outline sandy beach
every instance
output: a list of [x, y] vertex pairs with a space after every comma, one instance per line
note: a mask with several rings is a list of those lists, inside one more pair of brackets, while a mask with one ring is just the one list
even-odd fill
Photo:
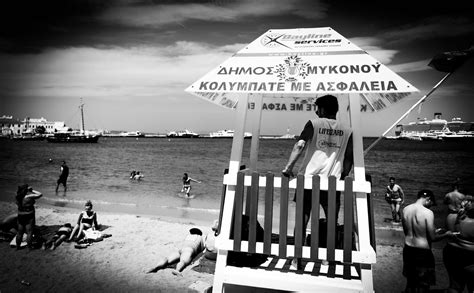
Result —
[[[199, 259], [183, 271], [182, 277], [173, 275], [170, 269], [165, 269], [153, 274], [145, 274], [146, 271], [154, 266], [157, 259], [168, 254], [179, 245], [191, 227], [199, 227], [205, 232], [209, 231], [211, 223], [192, 222], [188, 220], [156, 217], [148, 217], [120, 214], [98, 213], [98, 219], [104, 232], [113, 235], [84, 249], [74, 249], [74, 243], [64, 243], [54, 251], [40, 249], [29, 251], [25, 249], [17, 251], [9, 246], [7, 242], [0, 242], [0, 292], [142, 292], [146, 291], [161, 292], [198, 292], [212, 285], [213, 275], [207, 271], [213, 266], [207, 260]], [[374, 267], [374, 284], [376, 292], [401, 292], [405, 285], [405, 279], [402, 275], [402, 245], [400, 241], [402, 233], [399, 228], [389, 229], [385, 227], [378, 229], [377, 262]], [[38, 200], [36, 214], [37, 225], [44, 231], [54, 231], [65, 222], [75, 223], [79, 212], [73, 209], [44, 207]], [[438, 292], [447, 287], [447, 277], [442, 261], [441, 248], [434, 248], [437, 270], [437, 284], [433, 289]], [[14, 203], [3, 203], [0, 207], [0, 218], [16, 212]], [[23, 279], [30, 285], [22, 284]]]

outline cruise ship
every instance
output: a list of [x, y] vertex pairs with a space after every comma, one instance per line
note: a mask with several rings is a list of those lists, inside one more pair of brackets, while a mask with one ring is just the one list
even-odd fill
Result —
[[[220, 131], [210, 133], [209, 136], [211, 138], [233, 138], [234, 134], [234, 130], [218, 130]], [[248, 132], [244, 132], [244, 138], [251, 138], [252, 136], [252, 134]]]
[[139, 131], [133, 131], [129, 132], [123, 132], [118, 135], [118, 136], [125, 137], [132, 137], [136, 138], [141, 137], [145, 137], [145, 134], [144, 134]]
[[460, 119], [462, 118], [453, 118], [451, 122], [441, 118], [441, 113], [435, 113], [433, 120], [422, 119], [415, 122], [411, 122], [407, 124], [401, 124], [397, 125], [397, 129], [395, 132], [395, 139], [418, 140], [457, 140], [474, 138], [474, 122], [465, 122]]
[[166, 137], [171, 138], [198, 138], [200, 135], [192, 131], [185, 129], [186, 130], [175, 131], [171, 131], [167, 133]]

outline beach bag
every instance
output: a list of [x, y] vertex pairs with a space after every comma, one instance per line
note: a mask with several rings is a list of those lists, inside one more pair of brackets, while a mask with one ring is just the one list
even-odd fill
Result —
[[83, 231], [85, 235], [84, 240], [87, 242], [95, 242], [102, 241], [103, 239], [102, 234], [101, 232], [96, 230], [89, 229]]

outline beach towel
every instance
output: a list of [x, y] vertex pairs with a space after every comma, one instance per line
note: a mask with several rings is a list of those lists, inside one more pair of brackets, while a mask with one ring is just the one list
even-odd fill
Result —
[[86, 241], [96, 242], [104, 240], [103, 239], [102, 234], [101, 232], [96, 230], [89, 229], [84, 231], [85, 236], [84, 239]]

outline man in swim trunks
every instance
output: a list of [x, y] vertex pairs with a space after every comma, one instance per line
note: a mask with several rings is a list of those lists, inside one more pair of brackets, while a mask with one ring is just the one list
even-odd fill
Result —
[[56, 192], [58, 192], [59, 185], [62, 184], [64, 187], [64, 191], [67, 191], [67, 180], [69, 173], [69, 169], [65, 161], [62, 161], [62, 166], [61, 164], [60, 172], [61, 172], [58, 180], [57, 181]]
[[179, 275], [182, 270], [191, 263], [194, 257], [204, 250], [204, 243], [201, 230], [197, 228], [193, 228], [189, 230], [190, 234], [185, 237], [182, 247], [178, 250], [163, 258], [158, 261], [158, 265], [154, 268], [148, 271], [147, 273], [154, 273], [161, 269], [165, 268], [169, 265], [171, 265], [177, 262], [176, 269], [171, 272], [175, 275]]
[[395, 183], [395, 178], [390, 176], [389, 180], [389, 184], [386, 189], [386, 193], [385, 197], [387, 202], [390, 204], [393, 222], [398, 223], [401, 221], [401, 213], [400, 208], [404, 201], [404, 194], [403, 190], [399, 185]]
[[434, 217], [433, 212], [429, 209], [432, 205], [434, 201], [434, 194], [429, 190], [424, 189], [418, 192], [417, 198], [416, 202], [407, 206], [403, 210], [402, 222], [405, 238], [403, 252], [403, 274], [407, 279], [406, 289], [405, 292], [429, 292], [429, 287], [435, 284], [435, 263], [433, 254], [431, 250], [432, 242], [437, 241], [452, 235], [452, 231], [448, 231], [443, 234], [435, 234]]

